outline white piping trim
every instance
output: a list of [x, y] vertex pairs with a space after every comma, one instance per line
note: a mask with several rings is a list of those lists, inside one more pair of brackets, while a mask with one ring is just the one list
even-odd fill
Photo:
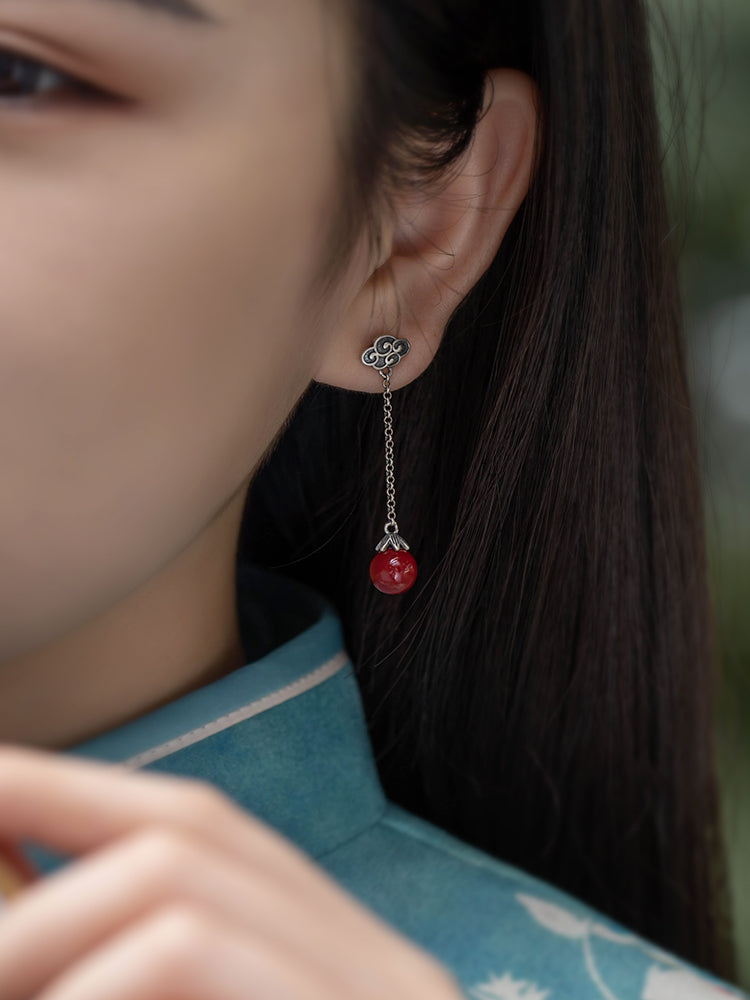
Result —
[[122, 762], [125, 767], [135, 769], [163, 758], [181, 749], [194, 744], [278, 705], [324, 682], [349, 663], [349, 657], [346, 651], [342, 650], [323, 665], [286, 686], [199, 727], [153, 748], [138, 754]]

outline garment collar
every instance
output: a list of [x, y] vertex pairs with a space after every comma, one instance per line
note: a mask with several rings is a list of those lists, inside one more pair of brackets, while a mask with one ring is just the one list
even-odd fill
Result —
[[321, 857], [375, 822], [385, 809], [385, 798], [378, 778], [356, 677], [344, 644], [340, 619], [326, 599], [312, 589], [274, 573], [246, 565], [237, 568], [237, 607], [244, 650], [251, 659], [241, 668], [132, 721], [66, 750], [67, 754], [120, 763], [134, 769], [154, 769], [210, 781], [243, 806], [284, 833], [314, 857]]

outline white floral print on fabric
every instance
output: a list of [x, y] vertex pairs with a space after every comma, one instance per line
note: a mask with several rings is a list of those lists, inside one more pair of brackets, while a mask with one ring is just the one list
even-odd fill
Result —
[[522, 894], [517, 894], [516, 899], [521, 902], [538, 924], [559, 935], [573, 939], [583, 939], [589, 934], [590, 922], [584, 919], [580, 919], [559, 906], [544, 900]]
[[[617, 930], [587, 916], [580, 916], [555, 903], [519, 892], [515, 898], [539, 926], [561, 937], [580, 943], [584, 965], [590, 980], [603, 1000], [627, 1000], [616, 995], [606, 982], [597, 963], [596, 948], [597, 941], [637, 950], [652, 963], [645, 973], [645, 980], [640, 1000], [719, 1000], [740, 999], [745, 995], [727, 988], [699, 975], [683, 962], [633, 934]], [[475, 985], [470, 992], [476, 1000], [554, 1000], [554, 990], [541, 988], [535, 983], [514, 980], [508, 972], [501, 977], [491, 976], [488, 981]]]
[[471, 993], [476, 1000], [547, 1000], [550, 996], [549, 991], [540, 991], [535, 983], [530, 983], [513, 979], [507, 972], [503, 977], [491, 976], [489, 980], [472, 988]]

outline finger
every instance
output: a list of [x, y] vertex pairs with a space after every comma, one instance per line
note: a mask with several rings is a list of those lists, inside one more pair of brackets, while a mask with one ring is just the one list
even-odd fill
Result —
[[221, 922], [197, 908], [180, 905], [165, 908], [112, 940], [72, 968], [47, 987], [35, 1000], [206, 1000], [378, 1000], [385, 1000], [385, 995], [352, 994], [322, 969], [267, 941], [240, 934], [232, 925]]
[[269, 938], [312, 961], [319, 955], [324, 966], [333, 962], [354, 979], [366, 968], [405, 969], [417, 959], [413, 947], [353, 900], [342, 896], [342, 903], [333, 913], [317, 900], [300, 899], [299, 894], [260, 869], [243, 868], [184, 834], [167, 830], [147, 829], [94, 854], [43, 881], [18, 898], [0, 925], [0, 996], [5, 1000], [22, 1000], [35, 995], [65, 969], [133, 923], [173, 902], [199, 906], [240, 930]]
[[[207, 782], [150, 772], [134, 774], [123, 766], [62, 757], [44, 752], [0, 744], [0, 831], [11, 837], [33, 839], [68, 853], [87, 853], [142, 828], [156, 826], [194, 835], [253, 870], [260, 869], [294, 893], [298, 908], [305, 899], [314, 909], [313, 926], [336, 927], [336, 913], [342, 914], [349, 927], [364, 929], [365, 940], [388, 939], [386, 954], [409, 972], [416, 967], [430, 972], [435, 964], [433, 957], [405, 938], [352, 897], [307, 855], [269, 826], [244, 811]], [[331, 958], [330, 937], [336, 934], [330, 931], [324, 951]]]
[[88, 852], [145, 825], [173, 826], [191, 832], [239, 860], [250, 861], [262, 852], [265, 867], [275, 870], [279, 878], [304, 884], [305, 877], [321, 880], [323, 875], [304, 852], [259, 818], [248, 813], [209, 783], [191, 778], [147, 772], [132, 773], [125, 765], [70, 758], [37, 750], [0, 743], [0, 833], [14, 840], [29, 839], [66, 854], [76, 855]]

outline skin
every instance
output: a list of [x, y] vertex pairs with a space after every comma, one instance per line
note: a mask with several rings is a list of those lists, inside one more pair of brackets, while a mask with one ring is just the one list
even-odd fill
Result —
[[310, 859], [261, 821], [248, 816], [209, 784], [148, 773], [129, 775], [110, 765], [57, 759], [35, 751], [0, 747], [0, 800], [4, 832], [32, 838], [85, 857], [28, 889], [12, 903], [0, 921], [0, 994], [4, 1000], [294, 1000], [461, 1000], [463, 995], [451, 973], [420, 947], [397, 932], [342, 889]]
[[[201, 784], [60, 758], [56, 752], [145, 713], [242, 665], [234, 589], [235, 554], [243, 506], [253, 475], [312, 379], [357, 391], [381, 392], [381, 377], [360, 363], [361, 352], [386, 330], [409, 338], [413, 350], [392, 375], [394, 390], [420, 375], [433, 358], [450, 315], [487, 268], [529, 187], [538, 114], [533, 83], [515, 70], [492, 72], [493, 96], [460, 168], [438, 190], [396, 194], [381, 215], [378, 260], [366, 232], [359, 234], [346, 265], [320, 295], [320, 266], [340, 187], [339, 138], [353, 119], [349, 24], [333, 0], [202, 0], [216, 24], [184, 23], [130, 4], [85, 0], [0, 0], [0, 49], [16, 51], [115, 96], [104, 103], [69, 97], [0, 104], [0, 208], [7, 248], [0, 274], [0, 568], [0, 836], [24, 837], [80, 855], [79, 861], [14, 901], [0, 928], [0, 995], [9, 1000], [148, 1000], [168, 994], [176, 1000], [231, 1000], [240, 993], [221, 972], [224, 962], [258, 986], [253, 998], [457, 997], [456, 985], [433, 959], [383, 925], [276, 833]], [[263, 906], [231, 887], [263, 877]], [[389, 955], [383, 981], [367, 981], [373, 955]], [[35, 942], [51, 938], [60, 942], [39, 965]], [[229, 890], [217, 895], [211, 873]]]
[[[335, 196], [335, 120], [343, 113], [334, 95], [345, 89], [342, 33], [316, 2], [212, 0], [219, 26], [173, 25], [168, 19], [92, 0], [1, 0], [0, 42], [130, 100], [130, 105], [50, 104], [46, 110], [2, 108], [0, 208], [16, 252], [6, 256], [0, 281], [3, 321], [0, 361], [2, 492], [0, 496], [0, 734], [6, 740], [54, 749], [70, 745], [198, 686], [242, 664], [230, 584], [230, 565], [245, 492], [255, 467], [308, 382], [318, 362], [322, 332], [335, 324], [342, 301], [313, 302], [311, 291], [324, 226]], [[336, 287], [339, 295], [350, 286], [347, 274]], [[63, 57], [63, 45], [81, 53]]]

